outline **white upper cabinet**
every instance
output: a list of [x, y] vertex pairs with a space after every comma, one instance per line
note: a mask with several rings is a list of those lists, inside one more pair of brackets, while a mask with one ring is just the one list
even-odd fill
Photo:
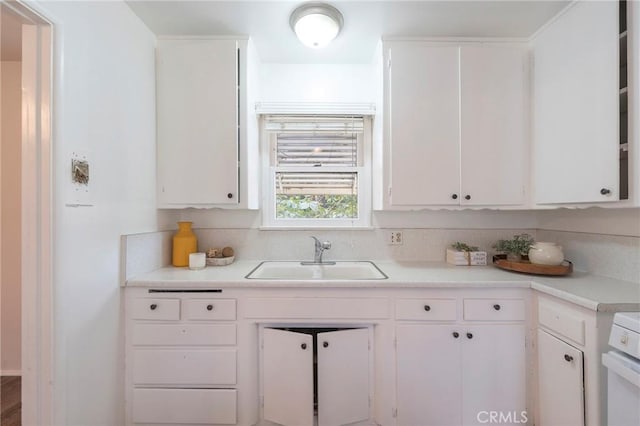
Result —
[[494, 206], [523, 205], [525, 201], [525, 186], [528, 169], [525, 155], [528, 151], [526, 131], [527, 97], [527, 48], [520, 44], [491, 43], [456, 45], [452, 44], [414, 41], [389, 41], [384, 44], [385, 66], [385, 131], [384, 135], [385, 173], [386, 208], [416, 208], [432, 206]]
[[578, 1], [539, 34], [533, 42], [534, 56], [534, 101], [533, 136], [535, 202], [539, 204], [596, 202], [615, 201], [619, 199], [619, 122], [618, 1]]
[[483, 45], [479, 46], [462, 46], [460, 54], [461, 118], [461, 205], [521, 205], [525, 203], [525, 183], [529, 174], [526, 118], [527, 106], [527, 50], [520, 46]]
[[391, 188], [390, 195], [390, 204], [394, 206], [447, 205], [457, 205], [458, 201], [451, 196], [459, 192], [459, 140], [460, 136], [459, 119], [459, 85], [458, 46], [437, 46], [416, 42], [398, 43], [388, 43], [386, 50], [387, 74], [385, 91], [385, 114], [388, 119], [384, 135], [388, 145], [387, 169], [390, 173], [388, 184]]
[[250, 146], [257, 143], [257, 131], [250, 128], [256, 121], [251, 122], [247, 113], [249, 84], [247, 76], [249, 47], [247, 40], [224, 39], [163, 39], [158, 41], [157, 54], [157, 109], [158, 203], [160, 208], [206, 207], [231, 207], [254, 208], [248, 175]]

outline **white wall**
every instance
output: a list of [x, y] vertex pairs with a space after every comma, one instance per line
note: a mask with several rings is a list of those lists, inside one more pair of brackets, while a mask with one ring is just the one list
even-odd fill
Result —
[[[56, 424], [72, 426], [124, 425], [123, 367], [123, 332], [121, 326], [121, 297], [119, 285], [120, 235], [155, 230], [164, 225], [155, 205], [155, 105], [154, 36], [123, 2], [47, 2], [38, 2], [38, 9], [54, 23], [54, 45], [53, 166], [54, 180], [53, 265], [55, 364], [54, 363]], [[90, 207], [68, 207], [66, 195], [70, 179], [70, 158], [73, 151], [87, 151], [90, 161]]]
[[0, 370], [3, 376], [19, 374], [21, 369], [21, 185], [21, 63], [14, 61], [4, 61], [0, 63], [1, 89], [1, 118], [2, 123], [1, 138], [1, 162], [0, 189], [2, 210], [0, 218], [2, 263], [0, 278], [1, 312]]
[[640, 237], [640, 208], [627, 208], [621, 209], [592, 207], [587, 209], [561, 209], [536, 212], [537, 222], [537, 227], [541, 229], [548, 230], [588, 233], [595, 234], [604, 234], [621, 236]]
[[374, 65], [362, 64], [261, 64], [260, 69], [260, 101], [270, 102], [376, 102], [377, 86], [376, 78], [378, 74]]

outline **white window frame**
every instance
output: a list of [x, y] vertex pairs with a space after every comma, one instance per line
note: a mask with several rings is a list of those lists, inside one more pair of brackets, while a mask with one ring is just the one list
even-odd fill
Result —
[[[275, 209], [276, 185], [275, 178], [276, 168], [271, 163], [272, 138], [276, 135], [265, 130], [263, 115], [260, 120], [260, 139], [262, 166], [262, 224], [261, 229], [352, 229], [366, 229], [371, 228], [372, 201], [371, 197], [372, 131], [372, 117], [363, 114], [364, 128], [359, 145], [360, 152], [358, 154], [362, 156], [362, 165], [356, 168], [358, 183], [358, 217], [354, 219], [324, 219], [320, 218], [306, 219], [277, 219]], [[336, 168], [324, 169], [328, 172], [337, 170]]]

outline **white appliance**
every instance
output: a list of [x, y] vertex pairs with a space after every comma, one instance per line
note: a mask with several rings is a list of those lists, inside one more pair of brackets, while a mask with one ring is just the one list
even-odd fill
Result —
[[612, 350], [602, 355], [602, 364], [608, 368], [608, 426], [640, 426], [640, 312], [615, 313], [609, 341]]

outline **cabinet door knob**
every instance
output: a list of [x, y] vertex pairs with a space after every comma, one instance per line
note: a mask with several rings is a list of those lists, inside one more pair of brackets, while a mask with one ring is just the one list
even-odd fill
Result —
[[307, 346], [307, 345], [306, 343], [302, 343], [301, 345], [301, 349], [304, 350], [306, 350]]
[[424, 305], [424, 310], [428, 312], [429, 311], [431, 310], [431, 307], [428, 305]]
[[493, 307], [496, 311], [499, 311], [501, 308], [502, 307], [498, 304], [494, 304]]
[[611, 193], [611, 190], [607, 188], [602, 188], [600, 191], [601, 194], [603, 195], [607, 195]]
[[153, 303], [155, 304], [151, 304], [150, 307], [151, 310], [155, 310], [157, 308], [157, 304]]
[[208, 311], [212, 311], [213, 310], [213, 306], [212, 304], [208, 304], [206, 307], [206, 308]]
[[329, 346], [329, 343], [326, 341], [323, 342], [323, 347], [326, 348]]
[[473, 334], [471, 333], [466, 333], [466, 335], [468, 339], [472, 339], [473, 338]]
[[458, 332], [454, 332], [452, 333], [453, 337], [457, 339], [459, 337], [459, 333]]
[[573, 360], [573, 357], [567, 354], [565, 354], [564, 357], [565, 361], [570, 362], [574, 361]]
[[233, 198], [233, 194], [232, 193], [228, 193], [227, 196], [229, 199]]
[[467, 195], [464, 196], [465, 200], [470, 200], [471, 198], [471, 196], [467, 194]]
[[452, 194], [451, 197], [452, 199], [456, 200], [458, 197], [458, 195], [456, 194]]

